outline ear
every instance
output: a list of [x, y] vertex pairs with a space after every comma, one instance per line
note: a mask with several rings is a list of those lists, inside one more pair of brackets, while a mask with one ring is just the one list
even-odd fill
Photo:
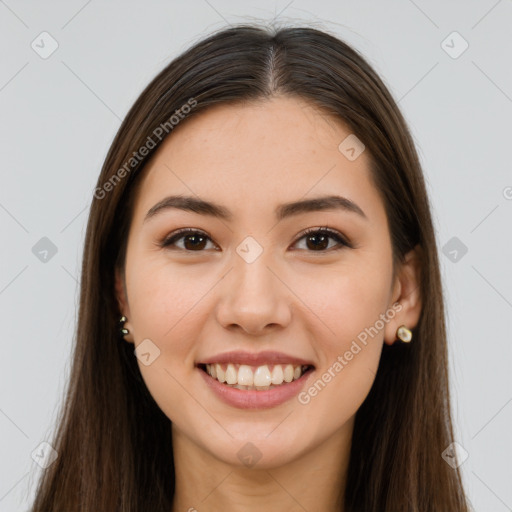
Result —
[[124, 336], [125, 341], [129, 342], [133, 342], [132, 327], [130, 321], [130, 311], [128, 302], [127, 298], [125, 282], [124, 276], [120, 270], [116, 267], [115, 274], [115, 289], [116, 297], [121, 315], [125, 316], [127, 319], [123, 326], [129, 330], [129, 334]]
[[395, 279], [390, 307], [397, 302], [400, 304], [401, 308], [396, 314], [394, 318], [387, 323], [385, 329], [384, 340], [386, 344], [391, 345], [397, 340], [396, 330], [403, 324], [410, 330], [417, 326], [422, 309], [421, 296], [421, 286], [422, 250], [420, 246], [416, 245], [413, 249], [406, 254], [405, 259], [398, 270]]

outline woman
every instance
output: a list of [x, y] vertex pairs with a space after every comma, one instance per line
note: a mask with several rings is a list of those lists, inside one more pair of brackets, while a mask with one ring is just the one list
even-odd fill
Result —
[[449, 394], [444, 306], [435, 236], [421, 167], [406, 123], [384, 83], [360, 54], [332, 35], [310, 28], [267, 29], [245, 25], [222, 30], [201, 41], [170, 63], [144, 90], [124, 120], [111, 147], [94, 191], [84, 250], [79, 318], [70, 387], [53, 445], [59, 456], [42, 477], [32, 511], [211, 511], [216, 510], [403, 511], [468, 511], [458, 466], [446, 463], [442, 455], [453, 441]]

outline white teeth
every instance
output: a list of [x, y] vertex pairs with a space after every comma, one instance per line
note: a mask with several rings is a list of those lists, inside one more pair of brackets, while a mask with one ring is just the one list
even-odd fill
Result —
[[290, 364], [286, 366], [283, 373], [283, 377], [285, 382], [291, 382], [293, 379], [294, 373], [293, 366]]
[[256, 368], [248, 365], [242, 365], [230, 363], [223, 369], [222, 364], [206, 364], [206, 372], [212, 377], [221, 382], [236, 388], [246, 390], [250, 389], [265, 390], [272, 389], [273, 387], [299, 379], [308, 366], [295, 366], [291, 364], [283, 365], [273, 365], [272, 371], [270, 371], [269, 365], [263, 365]]
[[270, 386], [271, 382], [271, 374], [267, 365], [265, 365], [257, 368], [254, 374], [254, 385], [258, 387]]
[[272, 372], [272, 381], [271, 381], [273, 385], [278, 385], [282, 384], [284, 379], [283, 376], [283, 370], [281, 365], [275, 365]]
[[238, 371], [238, 384], [241, 386], [252, 386], [254, 378], [253, 373], [249, 365], [241, 365]]
[[237, 373], [233, 365], [234, 364], [228, 364], [227, 369], [225, 375], [225, 377], [227, 384], [237, 384]]
[[207, 365], [207, 367], [215, 367], [216, 376], [217, 380], [222, 383], [226, 381], [225, 373], [224, 371], [219, 364], [214, 364], [216, 365]]

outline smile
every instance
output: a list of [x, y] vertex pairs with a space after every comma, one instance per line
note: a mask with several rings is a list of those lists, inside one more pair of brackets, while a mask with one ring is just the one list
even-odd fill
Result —
[[199, 367], [217, 381], [231, 387], [242, 390], [251, 390], [266, 391], [301, 378], [313, 366], [307, 365], [277, 364], [268, 364], [257, 366], [253, 366], [242, 364], [231, 363], [225, 364], [213, 363], [201, 365]]

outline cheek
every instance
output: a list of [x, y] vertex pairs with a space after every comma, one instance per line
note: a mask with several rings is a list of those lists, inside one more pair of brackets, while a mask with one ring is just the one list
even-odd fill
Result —
[[181, 416], [198, 415], [197, 406], [185, 389], [189, 386], [191, 374], [196, 371], [194, 365], [194, 351], [201, 334], [201, 327], [206, 321], [202, 300], [213, 285], [212, 276], [193, 276], [190, 270], [178, 271], [166, 262], [152, 262], [148, 259], [142, 263], [134, 263], [128, 288], [130, 303], [131, 320], [136, 327], [135, 340], [137, 345], [150, 339], [149, 350], [159, 354], [148, 366], [139, 357], [137, 361], [144, 381], [150, 393], [160, 408], [172, 422], [178, 422]]
[[182, 339], [179, 333], [189, 329], [191, 325], [198, 324], [197, 317], [201, 302], [215, 282], [215, 276], [203, 273], [197, 268], [187, 268], [169, 264], [163, 257], [157, 258], [140, 258], [138, 264], [135, 260], [131, 272], [131, 278], [128, 284], [128, 292], [130, 299], [130, 310], [133, 322], [137, 327], [137, 334], [139, 338], [149, 337], [158, 340]]
[[[316, 324], [318, 328], [312, 334], [321, 363], [316, 380], [304, 396], [303, 404], [311, 402], [310, 411], [316, 414], [327, 414], [332, 420], [332, 426], [344, 421], [356, 412], [371, 388], [377, 371], [382, 349], [385, 324], [381, 315], [385, 315], [390, 283], [390, 268], [386, 268], [386, 262], [367, 263], [358, 265], [348, 265], [330, 276], [328, 280], [315, 281], [310, 280], [309, 287], [304, 287], [300, 293], [307, 294], [307, 304], [320, 319]], [[336, 408], [330, 410], [334, 403]]]
[[[364, 332], [371, 339], [376, 339], [376, 343], [383, 341], [383, 324], [379, 319], [386, 310], [390, 285], [390, 270], [384, 265], [365, 263], [361, 261], [360, 264], [347, 265], [325, 273], [318, 271], [313, 275], [308, 276], [302, 275], [300, 280], [296, 280], [294, 291], [299, 297], [303, 297], [305, 305], [304, 316], [309, 309], [317, 319], [316, 325], [320, 330], [313, 333], [315, 339], [320, 339], [325, 344], [324, 348], [332, 356], [333, 351], [337, 353], [346, 349], [354, 338], [364, 340]], [[380, 332], [377, 335], [375, 329]]]
[[[370, 337], [377, 342], [381, 342], [383, 338], [382, 324], [378, 321], [381, 314], [385, 312], [388, 293], [387, 281], [378, 276], [359, 279], [357, 275], [352, 275], [342, 283], [336, 309], [330, 311], [335, 325], [335, 330], [339, 331], [343, 340], [365, 339], [364, 333], [371, 333]], [[379, 330], [378, 335], [374, 329]]]
[[322, 328], [322, 336], [316, 330], [314, 338], [322, 367], [317, 370], [315, 378], [310, 381], [299, 397], [299, 402], [303, 407], [303, 413], [312, 424], [319, 418], [323, 418], [321, 427], [327, 432], [333, 432], [348, 421], [357, 411], [369, 393], [377, 372], [383, 344], [383, 329], [379, 321], [381, 313], [385, 311], [387, 294], [386, 283], [383, 279], [362, 279], [355, 271], [348, 276], [346, 275], [330, 282], [328, 291], [324, 290], [315, 300], [316, 291], [308, 296], [312, 308], [329, 328]]

